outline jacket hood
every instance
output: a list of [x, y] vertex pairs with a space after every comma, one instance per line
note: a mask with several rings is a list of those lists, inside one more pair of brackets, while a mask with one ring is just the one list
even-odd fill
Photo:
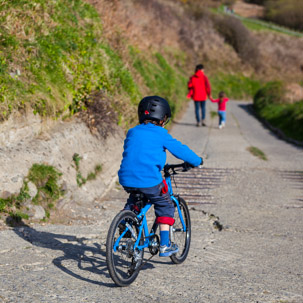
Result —
[[198, 70], [195, 74], [194, 76], [199, 78], [204, 76], [204, 72], [203, 74], [202, 70]]

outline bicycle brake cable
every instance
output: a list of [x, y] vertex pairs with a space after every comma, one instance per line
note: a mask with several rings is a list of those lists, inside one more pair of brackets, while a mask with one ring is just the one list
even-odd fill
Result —
[[174, 175], [172, 175], [172, 177], [176, 190], [177, 188], [177, 186]]

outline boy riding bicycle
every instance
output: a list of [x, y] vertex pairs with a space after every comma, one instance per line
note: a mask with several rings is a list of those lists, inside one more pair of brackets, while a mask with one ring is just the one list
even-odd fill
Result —
[[194, 167], [201, 165], [204, 161], [200, 157], [185, 145], [173, 138], [164, 127], [171, 117], [171, 110], [167, 101], [159, 96], [148, 96], [141, 100], [138, 107], [138, 115], [140, 124], [129, 130], [125, 139], [123, 157], [118, 175], [120, 183], [130, 195], [124, 209], [133, 209], [135, 200], [135, 193], [141, 192], [147, 197], [154, 206], [156, 218], [156, 222], [160, 228], [160, 257], [170, 256], [178, 252], [178, 246], [170, 243], [169, 234], [169, 227], [174, 224], [174, 206], [163, 180], [161, 172], [166, 162], [166, 149], [170, 151], [174, 156], [187, 162]]

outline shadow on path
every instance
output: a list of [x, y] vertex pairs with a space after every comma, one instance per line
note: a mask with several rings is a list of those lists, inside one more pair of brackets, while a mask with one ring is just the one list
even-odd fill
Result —
[[81, 270], [100, 275], [103, 275], [110, 279], [107, 269], [105, 257], [105, 251], [101, 249], [101, 245], [98, 243], [92, 243], [92, 245], [85, 244], [85, 241], [91, 240], [83, 237], [79, 238], [72, 235], [66, 235], [58, 234], [42, 231], [38, 231], [26, 225], [24, 226], [14, 228], [14, 231], [18, 236], [36, 246], [55, 250], [62, 251], [63, 255], [52, 260], [52, 263], [64, 272], [80, 280], [99, 285], [110, 287], [116, 286], [112, 283], [105, 283], [87, 278], [75, 272], [63, 264], [64, 261], [71, 260], [77, 262], [78, 268]]
[[[99, 243], [93, 243], [89, 245], [84, 242], [92, 239], [84, 238], [85, 237], [79, 238], [72, 235], [65, 235], [42, 231], [38, 231], [31, 227], [26, 225], [20, 227], [16, 227], [13, 229], [16, 234], [23, 239], [36, 246], [64, 252], [63, 255], [53, 259], [52, 263], [58, 268], [64, 272], [80, 280], [99, 285], [110, 287], [116, 287], [115, 283], [105, 283], [87, 278], [75, 272], [69, 267], [63, 264], [67, 260], [76, 262], [78, 269], [91, 273], [99, 275], [103, 275], [107, 278], [110, 279], [107, 269], [105, 251]], [[142, 270], [154, 268], [152, 264], [148, 263], [143, 266]]]

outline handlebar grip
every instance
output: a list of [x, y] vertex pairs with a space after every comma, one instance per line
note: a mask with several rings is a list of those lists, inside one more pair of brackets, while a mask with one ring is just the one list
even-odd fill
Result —
[[186, 170], [186, 171], [191, 169], [192, 168], [196, 167], [191, 164], [187, 162], [184, 162], [183, 165], [184, 170]]

